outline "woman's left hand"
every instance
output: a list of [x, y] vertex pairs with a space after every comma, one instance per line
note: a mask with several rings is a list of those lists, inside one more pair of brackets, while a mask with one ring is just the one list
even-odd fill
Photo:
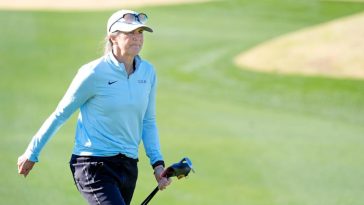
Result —
[[154, 173], [155, 177], [158, 183], [159, 190], [163, 190], [168, 186], [171, 184], [172, 180], [171, 178], [164, 177], [163, 174], [165, 170], [163, 166], [161, 165], [156, 167], [155, 166]]

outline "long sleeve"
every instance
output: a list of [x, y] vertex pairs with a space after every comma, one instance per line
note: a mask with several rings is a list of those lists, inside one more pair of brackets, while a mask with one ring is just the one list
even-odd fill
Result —
[[93, 96], [93, 92], [94, 88], [93, 84], [92, 73], [85, 68], [81, 68], [76, 75], [66, 93], [60, 102], [55, 110], [48, 118], [43, 124], [36, 134], [33, 137], [26, 150], [25, 155], [30, 161], [37, 162], [40, 152], [47, 142], [77, 109], [90, 98]]
[[143, 127], [142, 138], [144, 146], [146, 153], [150, 160], [150, 164], [152, 165], [158, 161], [162, 161], [163, 159], [160, 149], [160, 146], [158, 132], [156, 122], [156, 88], [157, 80], [155, 75], [154, 73], [153, 80], [151, 90], [150, 92], [148, 105], [143, 121]]

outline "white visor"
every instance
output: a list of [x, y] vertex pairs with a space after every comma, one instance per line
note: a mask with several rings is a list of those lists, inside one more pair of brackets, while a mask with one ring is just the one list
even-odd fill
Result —
[[108, 19], [107, 28], [107, 33], [112, 33], [116, 31], [129, 32], [130, 32], [136, 29], [141, 28], [146, 31], [151, 32], [153, 32], [153, 30], [149, 27], [142, 23], [138, 21], [136, 21], [129, 23], [125, 22], [123, 18], [125, 14], [131, 13], [130, 14], [138, 15], [139, 13], [129, 10], [121, 10], [116, 12]]

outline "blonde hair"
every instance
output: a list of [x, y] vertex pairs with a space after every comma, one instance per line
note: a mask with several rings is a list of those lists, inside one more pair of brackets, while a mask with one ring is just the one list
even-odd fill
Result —
[[104, 55], [105, 55], [113, 50], [113, 44], [111, 40], [112, 37], [117, 37], [115, 36], [119, 35], [120, 32], [116, 31], [118, 32], [114, 32], [109, 34], [105, 37]]

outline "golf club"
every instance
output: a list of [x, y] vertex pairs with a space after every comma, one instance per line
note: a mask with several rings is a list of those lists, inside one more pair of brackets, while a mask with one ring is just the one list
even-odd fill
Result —
[[[181, 161], [170, 166], [161, 174], [163, 175], [161, 176], [169, 178], [174, 176], [180, 179], [187, 176], [190, 173], [191, 169], [193, 173], [194, 172], [191, 160], [188, 158], [186, 157], [181, 160]], [[141, 205], [147, 205], [154, 196], [159, 190], [158, 185], [148, 196], [142, 203]]]

